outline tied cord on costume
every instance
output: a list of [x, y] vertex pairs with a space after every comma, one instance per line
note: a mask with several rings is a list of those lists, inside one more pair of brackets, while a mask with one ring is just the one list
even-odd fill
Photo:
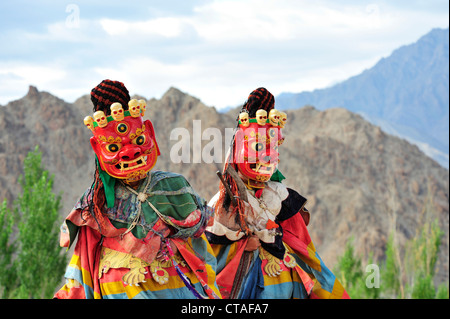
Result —
[[[141, 206], [144, 201], [146, 201], [159, 217], [162, 221], [179, 230], [179, 227], [164, 217], [164, 216], [151, 202], [147, 200], [148, 195], [146, 193], [148, 186], [150, 185], [151, 175], [149, 175], [148, 179], [143, 191], [138, 193], [137, 191], [127, 185], [125, 185], [128, 190], [137, 196], [138, 200], [139, 200], [138, 213], [125, 233], [122, 234], [122, 236], [131, 231], [136, 225], [139, 220], [141, 213]], [[167, 239], [163, 241], [169, 252], [169, 257], [164, 249], [162, 250], [164, 257], [167, 261], [172, 260], [172, 264], [173, 264], [178, 275], [185, 285], [194, 295], [198, 299], [206, 299], [206, 297], [200, 294], [195, 288], [192, 284], [187, 276], [182, 272], [173, 256], [175, 255], [171, 248], [170, 244]], [[208, 288], [206, 284], [202, 283], [202, 285]]]
[[148, 204], [154, 211], [163, 222], [177, 229], [181, 229], [180, 228], [164, 216], [147, 198], [148, 197], [147, 190], [151, 180], [151, 175], [150, 173], [147, 180], [147, 184], [145, 186], [143, 191], [138, 193], [138, 192], [129, 186], [124, 184], [127, 189], [132, 193], [136, 195], [139, 201], [138, 202], [138, 212], [136, 216], [125, 233], [124, 232], [122, 236], [129, 232], [135, 227], [139, 220], [141, 215], [141, 211], [142, 209], [141, 207], [143, 202], [147, 202]]
[[[147, 196], [146, 192], [150, 184], [151, 178], [151, 174], [149, 174], [147, 180], [147, 182], [142, 192], [139, 192], [139, 193], [129, 186], [124, 184], [127, 189], [131, 192], [136, 195], [139, 201], [138, 202], [138, 212], [128, 228], [122, 235], [123, 236], [129, 232], [136, 226], [140, 219], [142, 208], [142, 203], [147, 200]], [[152, 207], [158, 215], [159, 217], [161, 214], [156, 208]], [[148, 200], [147, 202], [152, 206], [153, 206]]]

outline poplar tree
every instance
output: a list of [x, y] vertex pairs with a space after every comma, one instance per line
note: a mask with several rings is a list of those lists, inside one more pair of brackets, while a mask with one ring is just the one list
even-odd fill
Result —
[[[3, 298], [51, 298], [62, 278], [67, 261], [59, 245], [59, 226], [61, 221], [59, 215], [61, 195], [56, 195], [52, 192], [54, 177], [42, 166], [42, 154], [37, 146], [34, 151], [28, 153], [24, 161], [24, 174], [18, 179], [22, 189], [22, 193], [14, 203], [14, 212], [16, 231], [13, 235], [10, 231], [7, 238], [0, 237], [1, 252], [0, 261], [6, 265], [0, 264], [13, 272], [10, 280], [6, 279], [0, 282], [3, 287], [4, 293]], [[11, 229], [10, 220], [8, 216], [5, 203], [0, 216], [3, 221], [1, 225], [4, 229]], [[15, 249], [14, 257], [11, 258], [10, 249]]]
[[13, 254], [16, 246], [10, 238], [13, 232], [13, 225], [14, 223], [13, 216], [10, 210], [7, 206], [7, 201], [6, 198], [0, 206], [0, 276], [0, 298], [3, 298], [9, 295], [10, 291], [12, 290], [16, 283], [16, 273], [14, 270]]
[[[396, 239], [398, 235], [395, 223], [386, 244], [385, 259], [379, 263], [381, 284], [379, 288], [369, 288], [364, 280], [365, 275], [362, 269], [362, 257], [354, 253], [353, 238], [349, 240], [342, 256], [338, 258], [335, 274], [339, 277], [351, 298], [357, 299], [366, 298], [430, 299], [449, 299], [448, 281], [436, 286], [436, 273], [438, 259], [444, 233], [441, 229], [435, 212], [430, 190], [420, 217], [416, 236], [408, 240], [402, 247]], [[373, 263], [369, 257], [368, 264]]]

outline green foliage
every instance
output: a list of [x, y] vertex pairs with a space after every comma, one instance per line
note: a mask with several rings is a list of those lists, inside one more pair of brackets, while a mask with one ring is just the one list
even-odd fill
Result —
[[436, 290], [434, 286], [433, 279], [433, 277], [429, 274], [423, 277], [417, 277], [413, 286], [412, 289], [411, 297], [414, 299], [434, 299], [436, 296]]
[[[420, 226], [415, 237], [409, 240], [403, 245], [399, 245], [395, 225], [387, 241], [385, 255], [385, 261], [379, 265], [380, 283], [379, 288], [369, 288], [362, 269], [362, 256], [355, 256], [352, 238], [347, 244], [344, 254], [339, 258], [335, 273], [347, 290], [351, 298], [359, 299], [366, 298], [433, 299], [449, 299], [448, 283], [444, 283], [436, 288], [435, 283], [435, 271], [442, 239], [444, 232], [440, 229], [438, 220], [434, 218], [432, 200], [428, 198], [421, 215]], [[372, 264], [371, 257], [367, 264]]]
[[13, 232], [13, 216], [7, 206], [6, 198], [0, 206], [0, 277], [0, 298], [8, 295], [16, 282], [16, 274], [14, 270], [13, 255], [16, 245], [10, 239]]
[[424, 222], [417, 236], [408, 242], [405, 253], [405, 274], [407, 281], [406, 287], [408, 292], [412, 298], [419, 299], [433, 299], [437, 297], [437, 291], [434, 284], [435, 269], [442, 238], [444, 232], [440, 229], [437, 218], [430, 222], [428, 217]]
[[[355, 255], [353, 243], [354, 239], [352, 238], [347, 242], [344, 254], [340, 257], [334, 271], [337, 276], [338, 277], [352, 299], [374, 299], [378, 297], [379, 289], [367, 284], [368, 279], [365, 275], [365, 272], [362, 265], [362, 257]], [[371, 257], [369, 260], [369, 264], [371, 264]]]
[[449, 289], [448, 284], [441, 284], [438, 288], [438, 290], [436, 294], [436, 299], [449, 299]]
[[403, 298], [403, 287], [401, 277], [401, 271], [399, 263], [399, 247], [395, 244], [393, 235], [390, 234], [386, 247], [386, 258], [383, 270], [382, 283], [384, 290], [385, 294], [389, 294], [397, 298]]
[[[34, 151], [28, 154], [24, 161], [24, 175], [19, 178], [19, 182], [22, 187], [22, 192], [14, 204], [14, 213], [17, 227], [16, 242], [16, 257], [12, 262], [6, 253], [4, 258], [7, 267], [11, 267], [14, 272], [14, 282], [1, 282], [6, 292], [3, 297], [10, 298], [52, 298], [56, 286], [60, 283], [66, 264], [66, 256], [62, 254], [59, 245], [59, 224], [60, 196], [56, 196], [52, 191], [54, 177], [50, 175], [43, 167], [41, 161], [41, 153], [37, 146]], [[11, 233], [7, 236], [11, 239]]]

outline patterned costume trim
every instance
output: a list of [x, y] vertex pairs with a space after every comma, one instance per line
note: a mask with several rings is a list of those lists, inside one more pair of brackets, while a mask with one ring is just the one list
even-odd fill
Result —
[[[325, 265], [318, 254], [310, 237], [301, 213], [304, 208], [304, 202], [295, 197], [295, 192], [289, 190], [290, 195], [283, 203], [283, 209], [277, 217], [276, 222], [282, 230], [282, 236], [275, 246], [281, 245], [283, 249], [282, 253], [274, 249], [273, 245], [268, 246], [261, 242], [261, 247], [253, 252], [244, 252], [248, 239], [247, 235], [234, 241], [224, 236], [208, 232], [217, 228], [208, 228], [207, 235], [217, 259], [217, 281], [223, 298], [243, 298], [247, 299], [266, 298], [279, 298], [283, 299], [296, 298], [349, 298], [348, 294], [334, 275]], [[299, 211], [291, 212], [287, 203], [292, 200], [291, 195], [296, 201], [296, 208], [300, 207]], [[251, 263], [246, 267], [242, 268], [241, 263], [249, 256], [251, 256]]]
[[[181, 280], [174, 267], [165, 262], [159, 267], [158, 263], [149, 264], [129, 254], [124, 253], [122, 248], [112, 240], [104, 240], [105, 251], [117, 255], [113, 258], [113, 263], [105, 268], [105, 264], [108, 258], [102, 260], [101, 255], [103, 248], [97, 248], [101, 238], [97, 232], [87, 227], [81, 227], [77, 244], [74, 253], [66, 271], [66, 284], [55, 294], [55, 298], [62, 299], [125, 299], [129, 298], [194, 299], [193, 295]], [[175, 260], [180, 261], [179, 267], [189, 279], [197, 291], [203, 291], [208, 298], [220, 298], [220, 293], [215, 281], [215, 275], [216, 261], [211, 248], [205, 237], [201, 236], [183, 241], [179, 239], [173, 240], [180, 254]], [[127, 263], [129, 267], [119, 267]], [[162, 275], [158, 270], [163, 270]], [[202, 260], [197, 256], [203, 256]]]
[[[61, 234], [61, 245], [68, 247], [78, 237], [78, 241], [71, 261], [66, 272], [67, 284], [54, 296], [58, 298], [138, 298], [142, 297], [155, 298], [194, 298], [192, 292], [179, 277], [186, 276], [196, 291], [202, 292], [209, 298], [220, 298], [220, 293], [215, 281], [216, 260], [203, 231], [211, 212], [207, 208], [205, 202], [195, 194], [181, 175], [163, 172], [152, 172], [149, 191], [149, 198], [157, 203], [159, 212], [176, 224], [176, 229], [166, 223], [148, 206], [143, 211], [142, 217], [131, 233], [127, 231], [130, 220], [135, 219], [134, 211], [137, 195], [126, 192], [117, 184], [114, 208], [106, 208], [106, 217], [101, 229], [91, 216], [83, 212], [82, 208], [89, 199], [89, 191], [85, 194], [64, 223]], [[177, 247], [178, 252], [169, 263], [160, 263], [155, 259], [163, 241], [171, 243]], [[165, 206], [158, 201], [168, 202]]]

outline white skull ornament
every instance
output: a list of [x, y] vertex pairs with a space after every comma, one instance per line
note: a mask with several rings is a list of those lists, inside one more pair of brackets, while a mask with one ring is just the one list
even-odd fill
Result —
[[139, 101], [138, 99], [138, 106], [140, 107], [141, 115], [142, 116], [146, 115], [145, 114], [146, 108], [146, 101], [144, 99], [140, 99]]
[[278, 110], [274, 109], [272, 109], [269, 113], [269, 118], [270, 124], [274, 126], [278, 126], [279, 125], [280, 113]]
[[256, 119], [258, 124], [262, 126], [264, 126], [266, 124], [267, 116], [267, 112], [265, 110], [261, 109], [258, 109], [256, 113]]
[[93, 133], [94, 129], [94, 119], [90, 116], [86, 116], [84, 119], [84, 123]]
[[287, 120], [287, 114], [283, 112], [280, 112], [280, 128], [284, 128], [285, 124]]
[[133, 117], [137, 117], [140, 116], [140, 106], [137, 100], [135, 99], [131, 99], [128, 103], [130, 115]]
[[245, 127], [248, 127], [249, 125], [249, 114], [247, 112], [243, 112], [239, 114], [239, 120], [241, 125]]
[[105, 113], [102, 111], [97, 111], [92, 115], [94, 116], [94, 120], [97, 122], [98, 126], [103, 128], [103, 127], [107, 126], [108, 123], [107, 120]]
[[122, 121], [124, 118], [124, 112], [121, 104], [117, 102], [115, 102], [110, 106], [111, 114], [115, 121]]

